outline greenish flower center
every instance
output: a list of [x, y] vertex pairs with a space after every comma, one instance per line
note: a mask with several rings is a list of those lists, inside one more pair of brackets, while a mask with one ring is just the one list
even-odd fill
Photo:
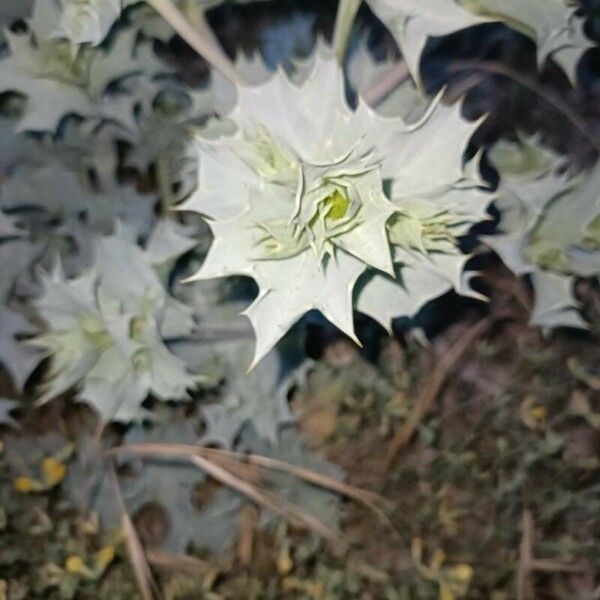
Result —
[[283, 185], [288, 184], [295, 185], [298, 178], [299, 163], [296, 156], [275, 139], [263, 126], [259, 125], [243, 132], [242, 143], [236, 146], [235, 151], [261, 178], [274, 183]]
[[44, 56], [43, 66], [37, 76], [47, 78], [58, 80], [64, 83], [77, 85], [83, 87], [87, 85], [88, 60], [89, 54], [85, 52], [80, 53], [76, 58], [73, 54], [73, 47], [69, 42], [63, 41], [51, 41], [43, 44], [39, 49], [40, 54]]
[[142, 337], [147, 327], [147, 319], [143, 317], [135, 317], [130, 320], [129, 329], [129, 337], [134, 340], [139, 341]]
[[421, 252], [431, 252], [442, 249], [442, 246], [455, 246], [458, 242], [452, 227], [457, 223], [447, 214], [441, 213], [431, 216], [416, 216], [402, 211], [392, 216], [388, 223], [388, 236], [390, 243], [408, 250], [417, 250]]
[[299, 223], [297, 218], [288, 223], [282, 220], [274, 220], [255, 225], [258, 233], [256, 245], [259, 250], [258, 260], [291, 258], [305, 250], [313, 243], [316, 247], [321, 248], [335, 236], [347, 230], [344, 226], [343, 221], [348, 215], [351, 202], [347, 195], [337, 189], [317, 203], [314, 214], [307, 224]]
[[600, 250], [600, 216], [598, 216], [592, 220], [586, 228], [584, 232], [583, 240], [583, 245], [590, 249], [595, 250]]
[[139, 349], [133, 357], [132, 364], [134, 369], [137, 374], [140, 374], [148, 370], [150, 366], [150, 355], [147, 349]]
[[86, 338], [100, 351], [106, 351], [114, 344], [112, 337], [103, 324], [98, 318], [91, 314], [87, 313], [82, 313], [79, 318], [79, 324]]
[[336, 190], [322, 201], [324, 207], [329, 209], [326, 213], [325, 218], [334, 221], [340, 220], [346, 216], [350, 203], [349, 198], [338, 190]]
[[562, 248], [553, 245], [545, 240], [539, 240], [533, 239], [530, 244], [526, 249], [524, 253], [526, 258], [543, 269], [559, 272], [569, 272], [569, 261], [568, 257]]

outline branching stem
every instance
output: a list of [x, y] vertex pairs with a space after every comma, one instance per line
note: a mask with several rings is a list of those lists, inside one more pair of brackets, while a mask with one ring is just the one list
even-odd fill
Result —
[[403, 60], [399, 60], [396, 64], [391, 67], [388, 72], [362, 95], [364, 101], [369, 105], [375, 107], [383, 101], [389, 94], [409, 77], [410, 73], [407, 63]]
[[163, 217], [167, 217], [175, 203], [173, 192], [170, 179], [169, 166], [168, 158], [162, 156], [158, 158], [156, 165], [156, 177], [159, 190], [161, 214]]
[[243, 79], [236, 70], [231, 60], [223, 50], [206, 21], [203, 14], [195, 15], [195, 27], [190, 23], [179, 9], [175, 6], [171, 0], [146, 0], [150, 5], [169, 23], [180, 36], [213, 67], [225, 77], [235, 83], [244, 83]]
[[339, 63], [343, 64], [347, 46], [355, 19], [361, 4], [362, 0], [340, 0], [338, 6], [338, 10], [334, 27], [333, 44], [334, 53]]

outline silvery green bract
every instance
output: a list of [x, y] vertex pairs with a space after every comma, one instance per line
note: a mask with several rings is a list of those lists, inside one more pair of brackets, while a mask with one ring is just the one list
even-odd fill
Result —
[[465, 28], [487, 22], [488, 19], [475, 15], [462, 7], [453, 0], [366, 0], [373, 11], [389, 29], [398, 44], [415, 80], [420, 82], [419, 73], [420, 60], [428, 39], [432, 37], [445, 36]]
[[[62, 10], [53, 36], [67, 39], [74, 44], [80, 44], [89, 43], [93, 45], [98, 45], [103, 41], [116, 21], [120, 18], [122, 10], [132, 5], [141, 4], [144, 0], [44, 0], [53, 3]], [[175, 3], [186, 16], [193, 15], [194, 11], [203, 11], [220, 4], [223, 0], [177, 0]]]
[[4, 306], [0, 312], [0, 354], [2, 366], [6, 368], [12, 379], [15, 388], [20, 391], [40, 360], [39, 354], [35, 349], [24, 344], [20, 338], [34, 333], [35, 329], [21, 313]]
[[[205, 474], [189, 462], [178, 462], [171, 460], [147, 459], [143, 466], [132, 464], [129, 475], [122, 476], [121, 483], [125, 503], [131, 514], [148, 505], [158, 505], [167, 511], [169, 526], [158, 545], [164, 552], [185, 553], [192, 543], [195, 548], [223, 552], [229, 550], [234, 542], [239, 525], [240, 511], [245, 501], [244, 497], [227, 488], [220, 490], [199, 508], [194, 501], [194, 493], [207, 478]], [[304, 512], [323, 521], [333, 528], [337, 525], [339, 514], [339, 496], [292, 475], [264, 469], [261, 473], [261, 485], [270, 493], [301, 508]], [[326, 477], [342, 480], [345, 474], [333, 464], [311, 452], [291, 428], [283, 429], [279, 444], [272, 444], [258, 436], [249, 426], [244, 430], [236, 447], [237, 451], [246, 454], [258, 454], [319, 473]], [[132, 427], [125, 438], [127, 444], [151, 443], [198, 445], [202, 443], [194, 428], [196, 424], [187, 419], [145, 429], [138, 426]], [[95, 507], [108, 528], [120, 523], [120, 514], [111, 507], [97, 503]], [[261, 514], [260, 527], [267, 527], [277, 520], [272, 513], [265, 511]]]
[[[389, 240], [392, 246], [396, 278], [373, 272], [367, 273], [359, 282], [356, 294], [356, 308], [374, 318], [389, 330], [393, 319], [401, 316], [412, 317], [429, 301], [453, 289], [462, 294], [478, 297], [470, 288], [469, 281], [473, 274], [463, 273], [469, 257], [459, 250], [459, 238], [467, 233], [473, 225], [487, 218], [487, 208], [492, 197], [485, 189], [479, 174], [479, 154], [465, 165], [462, 156], [479, 122], [470, 123], [461, 118], [461, 104], [451, 107], [439, 104], [439, 98], [432, 102], [424, 97], [410, 80], [406, 80], [377, 105], [377, 112], [389, 117], [401, 118], [406, 124], [412, 124], [412, 134], [407, 140], [406, 154], [398, 166], [398, 175], [390, 181], [390, 196], [398, 211], [387, 224]], [[390, 60], [376, 62], [363, 42], [349, 59], [349, 78], [351, 86], [359, 95], [376, 81], [372, 73], [382, 74], [389, 68]], [[417, 170], [418, 183], [414, 189], [404, 179], [413, 170]], [[426, 165], [427, 156], [435, 167], [435, 176], [430, 173]], [[415, 150], [416, 156], [411, 156], [411, 149]]]
[[560, 65], [572, 81], [576, 81], [576, 67], [582, 55], [593, 44], [583, 35], [583, 20], [575, 15], [575, 9], [563, 0], [426, 0], [367, 0], [373, 11], [386, 25], [394, 36], [415, 79], [419, 82], [419, 65], [427, 40], [431, 37], [444, 36], [469, 27], [487, 22], [500, 21], [533, 39], [538, 46], [538, 62], [541, 67], [550, 56]]
[[154, 55], [149, 43], [136, 44], [136, 31], [124, 31], [115, 38], [108, 49], [85, 47], [76, 52], [70, 42], [50, 37], [49, 24], [57, 19], [57, 6], [45, 0], [37, 0], [28, 32], [6, 32], [10, 54], [0, 62], [0, 92], [16, 91], [27, 98], [24, 114], [18, 126], [20, 130], [45, 131], [55, 131], [65, 115], [74, 114], [87, 118], [112, 119], [118, 122], [130, 123], [134, 120], [133, 113], [136, 97], [127, 93], [106, 93], [110, 84], [129, 76], [142, 73], [151, 75], [169, 70]]
[[[125, 160], [126, 164], [134, 166], [141, 171], [145, 171], [154, 163], [162, 179], [161, 184], [178, 185], [177, 201], [187, 197], [195, 188], [197, 169], [195, 153], [191, 147], [193, 135], [198, 134], [211, 138], [219, 135], [227, 130], [228, 125], [225, 121], [217, 119], [215, 115], [224, 114], [232, 110], [236, 103], [236, 87], [217, 72], [213, 71], [207, 86], [199, 89], [192, 89], [177, 80], [145, 80], [136, 84], [143, 88], [143, 99], [136, 114], [135, 127], [123, 128], [119, 138], [129, 142], [131, 149]], [[258, 53], [249, 57], [240, 51], [234, 62], [236, 70], [246, 81], [256, 84], [266, 81], [271, 73]]]
[[[347, 65], [347, 76], [350, 87], [358, 96], [364, 96], [393, 70], [398, 61], [391, 53], [381, 60], [376, 60], [372, 53], [368, 48], [368, 39], [364, 36], [356, 46], [348, 58]], [[425, 114], [432, 100], [421, 93], [410, 78], [407, 78], [376, 103], [376, 113], [386, 117], [399, 117], [408, 122], [416, 122]]]
[[583, 19], [576, 14], [577, 7], [565, 0], [461, 0], [463, 4], [478, 14], [502, 21], [511, 27], [534, 40], [537, 46], [538, 65], [541, 67], [548, 58], [555, 60], [565, 72], [572, 82], [576, 82], [576, 69], [581, 57], [593, 44], [583, 33]]
[[[150, 240], [145, 251], [121, 236], [98, 237], [94, 245], [94, 267], [76, 279], [66, 280], [59, 267], [42, 276], [44, 292], [35, 305], [46, 324], [46, 331], [32, 342], [44, 350], [51, 359], [49, 377], [42, 399], [48, 400], [75, 386], [79, 388], [78, 399], [91, 403], [105, 420], [129, 421], [144, 415], [141, 404], [150, 394], [162, 399], [180, 400], [187, 398], [187, 389], [195, 385], [196, 380], [187, 370], [184, 363], [169, 351], [163, 340], [189, 334], [194, 326], [191, 312], [167, 293], [154, 268], [170, 257], [163, 243]], [[186, 250], [194, 243], [188, 242]]]
[[138, 0], [45, 0], [57, 3], [62, 12], [54, 36], [67, 39], [74, 44], [89, 43], [96, 46], [102, 42], [114, 24], [119, 18], [123, 9], [140, 1]]
[[502, 147], [490, 154], [502, 177], [502, 181], [496, 204], [501, 213], [500, 234], [485, 237], [484, 241], [496, 251], [511, 270], [517, 275], [530, 275], [535, 294], [535, 304], [531, 318], [532, 324], [550, 328], [560, 326], [587, 327], [578, 311], [578, 304], [573, 293], [574, 277], [598, 277], [600, 273], [600, 241], [598, 229], [600, 210], [600, 168], [596, 167], [588, 173], [573, 177], [561, 172], [563, 160], [549, 151], [539, 147], [536, 139], [521, 138], [519, 142], [512, 145], [512, 152], [507, 151], [510, 146], [503, 142]]
[[[183, 207], [206, 215], [215, 238], [203, 267], [192, 280], [243, 274], [254, 278], [260, 287], [258, 298], [246, 311], [257, 337], [254, 363], [264, 356], [303, 314], [315, 308], [353, 339], [353, 293], [358, 279], [370, 268], [373, 278], [358, 297], [357, 307], [388, 326], [391, 312], [396, 316], [411, 313], [405, 303], [380, 300], [378, 286], [393, 285], [399, 264], [434, 272], [444, 282], [432, 290], [430, 277], [415, 283], [418, 289], [403, 284], [414, 305], [419, 305], [452, 286], [461, 291], [466, 288], [462, 270], [466, 258], [456, 248], [455, 237], [463, 233], [486, 212], [487, 197], [478, 187], [481, 183], [473, 165], [464, 169], [462, 155], [477, 124], [462, 119], [459, 106], [447, 107], [435, 102], [419, 122], [408, 124], [399, 119], [384, 119], [360, 101], [355, 111], [346, 104], [342, 72], [332, 58], [316, 54], [310, 74], [297, 85], [280, 72], [264, 85], [238, 88], [238, 105], [229, 117], [237, 126], [236, 134], [211, 142], [197, 141], [200, 165], [198, 190]], [[391, 202], [384, 193], [384, 183], [391, 191]]]

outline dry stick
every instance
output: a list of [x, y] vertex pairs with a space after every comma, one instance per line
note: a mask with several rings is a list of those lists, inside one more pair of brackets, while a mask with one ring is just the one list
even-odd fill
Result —
[[248, 454], [216, 449], [207, 448], [202, 451], [211, 454], [224, 454], [263, 468], [288, 473], [316, 486], [338, 493], [366, 506], [383, 520], [388, 523], [388, 519], [382, 509], [378, 507], [377, 502], [390, 509], [393, 503], [375, 492], [367, 491], [320, 474], [312, 470], [260, 455]]
[[319, 534], [323, 537], [332, 541], [338, 541], [339, 537], [336, 532], [320, 520], [301, 510], [296, 506], [269, 492], [247, 482], [233, 475], [224, 468], [199, 455], [188, 456], [190, 461], [217, 481], [235, 490], [274, 513], [289, 519], [296, 520]]
[[198, 454], [198, 449], [192, 446], [193, 451], [187, 446], [152, 444], [139, 444], [111, 449], [107, 454], [109, 456], [120, 453], [128, 453], [140, 456], [147, 456], [154, 457], [159, 456], [186, 459], [217, 481], [235, 490], [268, 510], [285, 518], [293, 520], [314, 531], [323, 537], [333, 542], [339, 542], [340, 538], [334, 530], [317, 518], [304, 512], [300, 508], [268, 491], [248, 482], [233, 474], [225, 468]]
[[524, 74], [520, 73], [501, 63], [491, 61], [465, 60], [463, 61], [455, 61], [450, 67], [450, 72], [458, 72], [468, 70], [482, 71], [505, 77], [514, 81], [532, 92], [544, 100], [570, 121], [573, 125], [597, 151], [600, 151], [600, 143], [593, 134], [589, 131], [589, 127], [585, 121], [579, 117], [579, 115], [557, 94], [549, 90], [542, 91], [538, 85], [535, 79]]
[[241, 565], [245, 567], [250, 566], [252, 562], [255, 540], [255, 533], [260, 516], [256, 505], [248, 503], [242, 507], [240, 514], [239, 528], [237, 548], [236, 554]]
[[446, 94], [444, 98], [446, 103], [452, 104], [462, 97], [473, 88], [480, 84], [484, 80], [485, 75], [481, 73], [476, 73], [463, 79], [446, 92]]
[[536, 571], [556, 573], [558, 572], [567, 573], [584, 573], [586, 569], [580, 565], [567, 564], [551, 559], [537, 559], [533, 557], [532, 549], [534, 537], [534, 524], [532, 514], [530, 510], [524, 509], [522, 519], [522, 534], [519, 551], [519, 562], [517, 574], [517, 600], [526, 600], [527, 592], [527, 581], [528, 577], [532, 572]]
[[311, 484], [348, 497], [367, 507], [389, 528], [396, 531], [395, 527], [384, 511], [376, 505], [377, 500], [389, 510], [393, 509], [393, 504], [383, 497], [332, 479], [310, 470], [266, 457], [255, 455], [248, 455], [216, 449], [205, 448], [199, 453], [214, 457], [212, 459], [219, 463], [227, 469], [235, 473], [234, 466], [257, 466], [262, 469], [279, 471], [293, 475]]
[[386, 522], [390, 521], [377, 503], [387, 508], [391, 507], [391, 502], [378, 494], [364, 490], [315, 472], [309, 469], [260, 455], [240, 453], [224, 450], [205, 448], [189, 445], [168, 444], [170, 445], [146, 443], [120, 446], [107, 451], [107, 455], [125, 454], [129, 453], [146, 456], [161, 456], [187, 458], [191, 455], [202, 455], [213, 458], [217, 456], [235, 458], [242, 462], [246, 462], [267, 469], [288, 473], [319, 487], [341, 494], [362, 504], [371, 510]]
[[159, 190], [161, 214], [163, 217], [167, 217], [171, 211], [172, 207], [176, 204], [170, 180], [168, 158], [164, 156], [160, 156], [157, 160], [156, 165], [156, 178]]
[[158, 587], [154, 581], [141, 544], [136, 532], [133, 524], [125, 506], [114, 467], [110, 461], [108, 468], [111, 481], [115, 494], [118, 506], [121, 513], [122, 525], [125, 537], [126, 545], [133, 571], [143, 600], [153, 600], [159, 596]]
[[527, 593], [527, 580], [530, 569], [532, 557], [533, 531], [533, 519], [530, 510], [524, 510], [522, 517], [522, 535], [519, 550], [519, 560], [516, 585], [517, 589], [517, 600], [525, 600]]
[[232, 62], [218, 43], [214, 34], [202, 16], [195, 18], [195, 26], [191, 25], [181, 11], [175, 6], [171, 0], [146, 0], [175, 30], [182, 38], [212, 66], [230, 81], [239, 84], [246, 83], [236, 70]]
[[390, 68], [388, 72], [377, 82], [363, 93], [362, 98], [369, 106], [376, 106], [384, 100], [390, 93], [410, 76], [410, 71], [407, 64], [404, 60], [400, 60]]
[[147, 549], [146, 554], [147, 561], [157, 568], [167, 570], [184, 572], [193, 575], [203, 575], [208, 573], [212, 570], [212, 566], [206, 561], [188, 555], [174, 554], [164, 552], [154, 549]]
[[395, 435], [390, 444], [384, 464], [384, 471], [382, 475], [386, 476], [395, 464], [399, 453], [410, 441], [418, 426], [424, 417], [428, 413], [439, 394], [451, 372], [475, 341], [489, 329], [495, 320], [488, 316], [469, 329], [441, 359], [437, 365], [428, 383], [421, 393], [411, 414]]
[[354, 22], [361, 4], [363, 0], [340, 0], [338, 4], [338, 9], [335, 21], [333, 40], [333, 47], [335, 55], [339, 63], [343, 64], [347, 46]]

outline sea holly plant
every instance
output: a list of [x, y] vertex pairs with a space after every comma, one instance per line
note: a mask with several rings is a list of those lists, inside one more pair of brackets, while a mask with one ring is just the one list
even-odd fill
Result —
[[[315, 308], [354, 340], [353, 295], [358, 279], [369, 269], [377, 286], [378, 277], [396, 278], [395, 262], [411, 263], [426, 255], [427, 271], [434, 270], [444, 282], [433, 290], [421, 280], [413, 292], [400, 282], [404, 294], [414, 297], [410, 309], [397, 303], [391, 310], [398, 316], [413, 314], [429, 294], [435, 297], [452, 286], [463, 291], [462, 269], [465, 259], [457, 248], [456, 239], [485, 214], [488, 198], [478, 189], [481, 182], [474, 168], [464, 168], [462, 155], [477, 124], [462, 119], [459, 106], [445, 107], [436, 100], [418, 123], [382, 118], [361, 101], [354, 110], [346, 102], [342, 71], [331, 56], [317, 56], [308, 77], [297, 87], [281, 72], [263, 86], [238, 88], [238, 104], [229, 117], [237, 126], [237, 132], [213, 142], [197, 141], [200, 166], [198, 190], [183, 207], [208, 216], [215, 239], [203, 267], [191, 280], [240, 274], [253, 277], [261, 288], [258, 297], [246, 312], [255, 330], [257, 341], [254, 363], [262, 358], [303, 314]], [[364, 299], [358, 298], [358, 307], [389, 326], [389, 307], [374, 306], [371, 298], [379, 293], [366, 291]], [[439, 165], [433, 177], [428, 168], [431, 161]]]
[[486, 22], [488, 20], [470, 12], [453, 0], [432, 0], [425, 2], [418, 0], [367, 0], [373, 11], [389, 29], [399, 46], [415, 80], [420, 82], [419, 73], [421, 58], [427, 42], [429, 38], [445, 36], [460, 30]]
[[0, 92], [16, 92], [25, 96], [27, 101], [19, 127], [23, 130], [55, 132], [64, 115], [72, 114], [95, 119], [109, 119], [127, 123], [132, 123], [135, 97], [126, 93], [108, 93], [109, 86], [127, 77], [142, 73], [150, 75], [168, 72], [168, 68], [152, 52], [148, 43], [137, 44], [135, 31], [124, 31], [106, 48], [85, 47], [77, 50], [68, 41], [53, 38], [48, 24], [56, 20], [59, 9], [51, 2], [37, 0], [27, 31], [6, 33], [10, 54], [0, 62]]
[[577, 66], [582, 56], [593, 44], [583, 33], [583, 19], [576, 14], [577, 4], [564, 0], [533, 0], [525, 2], [518, 0], [461, 0], [462, 4], [477, 14], [493, 19], [497, 19], [530, 38], [536, 43], [538, 64], [540, 69], [549, 57], [561, 67], [574, 84], [577, 80]]
[[[420, 62], [427, 42], [430, 38], [442, 37], [467, 28], [489, 22], [501, 22], [532, 39], [536, 43], [538, 63], [540, 67], [550, 58], [556, 61], [574, 84], [576, 80], [577, 66], [581, 57], [593, 45], [583, 34], [583, 20], [576, 15], [576, 8], [564, 0], [433, 0], [426, 2], [415, 0], [366, 0], [373, 11], [389, 29], [400, 47], [403, 56], [416, 80], [419, 81]], [[347, 14], [347, 19], [353, 19], [353, 14]]]
[[102, 42], [114, 24], [121, 17], [121, 11], [128, 6], [136, 3], [140, 0], [48, 0], [54, 2], [61, 9], [60, 18], [53, 33], [53, 37], [68, 39], [72, 43], [77, 45], [86, 43], [97, 45]]
[[167, 294], [155, 270], [158, 263], [164, 260], [164, 253], [152, 251], [152, 240], [145, 251], [120, 236], [107, 236], [96, 239], [94, 267], [74, 280], [66, 280], [59, 265], [50, 274], [42, 275], [44, 292], [36, 304], [40, 315], [47, 324], [47, 331], [31, 341], [52, 359], [42, 401], [55, 397], [75, 386], [80, 387], [79, 398], [92, 404], [105, 420], [130, 421], [144, 415], [141, 405], [150, 392], [158, 398], [179, 400], [187, 398], [187, 389], [194, 387], [196, 380], [183, 362], [169, 351], [163, 338], [184, 336], [193, 329], [192, 312]]
[[571, 177], [562, 170], [563, 159], [542, 146], [536, 138], [522, 138], [511, 145], [504, 142], [490, 155], [502, 178], [497, 204], [502, 216], [499, 234], [485, 237], [485, 242], [494, 249], [510, 269], [517, 275], [530, 277], [534, 289], [535, 301], [531, 317], [532, 324], [548, 328], [563, 326], [586, 328], [586, 324], [579, 313], [579, 306], [574, 294], [575, 279], [579, 277], [597, 279], [600, 274], [599, 230], [600, 216], [600, 173], [597, 167], [586, 173]]
[[[414, 318], [427, 303], [451, 291], [479, 298], [471, 286], [470, 256], [464, 249], [477, 243], [471, 228], [487, 220], [491, 201], [499, 214], [498, 234], [483, 238], [515, 272], [532, 280], [537, 298], [531, 321], [541, 326], [584, 325], [572, 292], [575, 279], [599, 277], [599, 168], [573, 176], [562, 158], [541, 147], [537, 137], [498, 143], [486, 158], [499, 170], [500, 186], [492, 193], [480, 173], [483, 153], [474, 134], [486, 119], [445, 91], [428, 98], [419, 74], [428, 41], [489, 22], [503, 22], [536, 41], [539, 63], [555, 59], [575, 82], [575, 68], [589, 43], [582, 34], [582, 18], [560, 0], [366, 0], [397, 41], [404, 61], [392, 46], [374, 55], [367, 36], [353, 37], [352, 25], [361, 7], [361, 0], [340, 0], [332, 46], [315, 40], [313, 14], [278, 22], [276, 35], [263, 36], [264, 57], [237, 50], [233, 61], [222, 48], [204, 16], [220, 0], [39, 0], [19, 6], [12, 0], [0, 9], [8, 18], [0, 65], [0, 126], [3, 138], [0, 165], [0, 361], [12, 377], [14, 390], [36, 389], [42, 403], [63, 395], [92, 404], [103, 422], [157, 420], [154, 438], [137, 423], [123, 441], [130, 444], [186, 442], [200, 451], [215, 445], [223, 452], [258, 453], [319, 470], [289, 434], [295, 418], [289, 404], [290, 391], [308, 371], [302, 335], [286, 335], [305, 314], [316, 310], [356, 342], [355, 314], [363, 313], [389, 331], [396, 317]], [[192, 503], [196, 466], [175, 470], [169, 460], [135, 477], [143, 490], [127, 490], [124, 470], [118, 475], [126, 505], [133, 511], [158, 500], [176, 520], [162, 549], [182, 553], [190, 543], [217, 547], [232, 536], [241, 497], [223, 491], [201, 516]], [[279, 495], [334, 522], [329, 494], [283, 482], [262, 498]], [[204, 85], [192, 86], [178, 44], [167, 44], [176, 33], [207, 60], [208, 70]], [[85, 451], [92, 472], [102, 463], [96, 438]], [[14, 403], [0, 399], [0, 422], [8, 421]], [[186, 423], [163, 427], [167, 412], [177, 412]], [[234, 469], [227, 480], [239, 483], [246, 470]], [[160, 401], [194, 401], [184, 407]], [[211, 394], [195, 393], [201, 384]]]

